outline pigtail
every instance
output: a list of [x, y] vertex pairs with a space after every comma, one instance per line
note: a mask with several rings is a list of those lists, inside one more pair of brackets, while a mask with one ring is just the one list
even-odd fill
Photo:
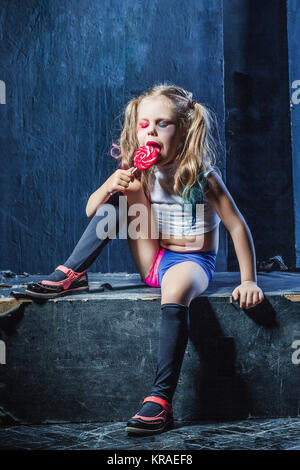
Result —
[[190, 125], [187, 132], [185, 142], [181, 153], [179, 157], [179, 166], [175, 176], [175, 182], [174, 186], [175, 192], [181, 194], [185, 205], [192, 205], [192, 225], [196, 224], [196, 205], [204, 203], [204, 194], [207, 181], [207, 174], [216, 161], [215, 145], [212, 133], [213, 131], [213, 114], [204, 105], [194, 102], [192, 108], [190, 119]]
[[213, 114], [204, 105], [195, 102], [191, 111], [190, 122], [181, 154], [178, 157], [179, 166], [175, 176], [175, 183], [174, 188], [176, 193], [180, 194], [185, 201], [194, 205], [197, 203], [203, 203], [204, 192], [206, 181], [206, 175], [209, 169], [215, 164], [216, 158], [214, 140], [212, 135], [213, 121]]
[[[133, 156], [135, 152], [139, 147], [137, 136], [137, 116], [138, 106], [143, 97], [142, 94], [140, 97], [132, 100], [128, 103], [125, 109], [124, 114], [124, 124], [123, 129], [121, 133], [120, 140], [121, 162], [121, 166], [124, 170], [134, 166]], [[150, 192], [149, 183], [150, 179], [153, 175], [153, 167], [148, 169], [148, 170], [136, 173], [136, 177], [140, 180], [144, 191], [148, 198], [150, 196]]]
[[124, 116], [124, 124], [122, 132], [121, 131], [120, 142], [121, 156], [122, 160], [121, 162], [122, 168], [127, 169], [133, 166], [133, 155], [139, 146], [136, 133], [137, 121], [137, 110], [139, 102], [139, 98], [135, 98], [129, 102], [125, 109]]

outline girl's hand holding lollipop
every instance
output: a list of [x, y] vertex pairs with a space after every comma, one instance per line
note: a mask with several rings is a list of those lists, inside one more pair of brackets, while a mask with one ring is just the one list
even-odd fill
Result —
[[130, 182], [134, 181], [135, 178], [131, 171], [136, 167], [131, 167], [131, 168], [127, 170], [123, 169], [119, 169], [114, 172], [106, 181], [107, 189], [111, 196], [117, 192], [124, 192], [128, 187]]
[[145, 146], [141, 146], [134, 154], [133, 158], [135, 166], [127, 170], [118, 169], [111, 176], [107, 181], [108, 189], [111, 195], [118, 191], [124, 192], [128, 187], [130, 182], [134, 181], [134, 173], [138, 170], [142, 171], [147, 169], [154, 164], [157, 160], [160, 154], [160, 152], [158, 148], [151, 145], [147, 145]]

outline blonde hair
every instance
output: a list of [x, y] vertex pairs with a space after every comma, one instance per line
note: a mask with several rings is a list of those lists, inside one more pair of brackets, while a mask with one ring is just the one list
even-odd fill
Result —
[[[137, 136], [137, 123], [138, 107], [142, 99], [163, 96], [169, 99], [173, 105], [176, 114], [178, 129], [183, 132], [183, 146], [176, 154], [173, 161], [177, 163], [177, 169], [174, 178], [174, 193], [182, 196], [184, 200], [194, 203], [202, 201], [206, 179], [206, 171], [216, 164], [217, 157], [216, 148], [216, 142], [213, 136], [214, 125], [216, 121], [214, 113], [206, 106], [192, 100], [192, 93], [178, 86], [163, 84], [158, 84], [136, 98], [132, 99], [127, 105], [124, 112], [124, 125], [119, 139], [121, 166], [126, 169], [134, 166], [133, 154], [139, 147]], [[149, 185], [155, 169], [152, 167], [139, 173], [145, 194], [149, 197]]]

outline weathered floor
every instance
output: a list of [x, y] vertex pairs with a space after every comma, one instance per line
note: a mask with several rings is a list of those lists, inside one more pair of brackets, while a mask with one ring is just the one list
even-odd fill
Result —
[[143, 437], [135, 436], [128, 436], [125, 430], [126, 422], [108, 423], [54, 424], [40, 425], [0, 427], [0, 450], [17, 450], [21, 449], [34, 450], [107, 450], [300, 450], [300, 420], [296, 418], [279, 418], [275, 419], [251, 419], [232, 422], [191, 424], [175, 423], [175, 428], [160, 435]]

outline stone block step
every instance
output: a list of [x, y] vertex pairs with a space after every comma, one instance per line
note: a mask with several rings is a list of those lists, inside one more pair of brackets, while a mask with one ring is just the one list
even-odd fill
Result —
[[[91, 292], [39, 302], [34, 301], [26, 302], [0, 314], [0, 423], [110, 422], [124, 422], [138, 410], [144, 397], [149, 394], [155, 374], [160, 315], [160, 289], [150, 288], [141, 283], [138, 274], [89, 274]], [[232, 300], [231, 293], [240, 281], [239, 273], [216, 273], [208, 289], [191, 303], [189, 316], [190, 336], [174, 401], [174, 413], [178, 421], [218, 420], [241, 419], [252, 417], [262, 418], [299, 417], [300, 361], [300, 274], [275, 272], [258, 275], [258, 282], [265, 294], [264, 302], [256, 307], [248, 310], [239, 309], [239, 303]], [[2, 289], [0, 303], [8, 302], [10, 289], [24, 288], [24, 279], [8, 279], [11, 287]], [[100, 287], [108, 282], [114, 289]]]

